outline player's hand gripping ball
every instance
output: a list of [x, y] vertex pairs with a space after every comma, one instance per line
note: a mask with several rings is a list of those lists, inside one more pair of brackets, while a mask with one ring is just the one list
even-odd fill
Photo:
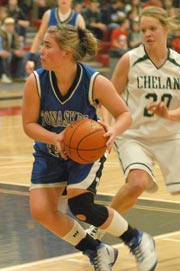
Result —
[[65, 130], [64, 145], [65, 150], [69, 158], [78, 163], [82, 164], [86, 164], [94, 162], [100, 158], [101, 157], [102, 157], [106, 150], [106, 144], [107, 138], [104, 137], [105, 132], [106, 132], [103, 126], [99, 123], [98, 122], [91, 119], [82, 119], [67, 126]]

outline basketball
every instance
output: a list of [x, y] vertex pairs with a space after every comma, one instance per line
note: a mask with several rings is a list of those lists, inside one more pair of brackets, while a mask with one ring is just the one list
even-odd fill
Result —
[[69, 158], [78, 163], [82, 164], [86, 164], [94, 162], [100, 158], [101, 157], [102, 157], [106, 150], [106, 143], [107, 139], [103, 136], [105, 132], [105, 130], [103, 126], [99, 123], [98, 122], [91, 119], [82, 119], [67, 126], [65, 130], [64, 145], [65, 150]]

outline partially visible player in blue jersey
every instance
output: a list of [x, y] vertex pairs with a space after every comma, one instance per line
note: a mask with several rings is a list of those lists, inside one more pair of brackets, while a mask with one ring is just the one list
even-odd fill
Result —
[[[72, 213], [80, 220], [100, 228], [113, 235], [121, 238], [131, 251], [136, 251], [136, 261], [144, 261], [149, 266], [149, 270], [153, 270], [157, 262], [153, 240], [149, 235], [144, 233], [145, 238], [139, 243], [139, 237], [143, 234], [136, 229], [132, 228], [123, 217], [111, 208], [94, 203], [94, 198], [105, 161], [105, 156], [93, 163], [84, 165], [74, 162], [66, 156], [63, 145], [64, 131], [67, 125], [81, 118], [98, 119], [96, 109], [99, 103], [106, 107], [116, 119], [112, 126], [106, 126], [107, 150], [110, 151], [117, 135], [122, 133], [131, 125], [131, 116], [127, 107], [118, 94], [110, 81], [90, 67], [80, 62], [86, 55], [96, 55], [98, 46], [97, 40], [89, 30], [66, 25], [50, 26], [45, 35], [40, 53], [42, 68], [36, 70], [29, 77], [25, 85], [23, 101], [23, 125], [25, 133], [35, 141], [34, 148], [34, 161], [32, 173], [30, 192], [30, 207], [33, 218], [56, 235], [69, 243], [89, 257], [95, 271], [110, 271], [117, 258], [118, 250], [90, 237], [79, 223], [58, 209], [58, 203], [66, 187], [68, 204]], [[144, 271], [142, 268], [138, 270]]]
[[[29, 74], [34, 70], [35, 66], [40, 66], [39, 65], [39, 56], [37, 53], [46, 31], [49, 26], [65, 24], [69, 24], [74, 26], [78, 26], [84, 28], [85, 28], [85, 22], [83, 16], [75, 11], [71, 8], [72, 4], [72, 0], [57, 0], [58, 6], [48, 10], [43, 15], [40, 27], [34, 39], [30, 49], [29, 58], [26, 65], [26, 69]], [[36, 61], [36, 65], [35, 64]]]

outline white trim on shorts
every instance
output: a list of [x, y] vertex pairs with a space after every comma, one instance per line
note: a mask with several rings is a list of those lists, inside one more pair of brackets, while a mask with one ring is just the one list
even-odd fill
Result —
[[32, 189], [43, 188], [54, 188], [61, 187], [59, 188], [64, 187], [68, 184], [66, 182], [62, 182], [60, 183], [56, 183], [42, 184], [35, 184], [31, 183], [29, 190], [31, 191]]

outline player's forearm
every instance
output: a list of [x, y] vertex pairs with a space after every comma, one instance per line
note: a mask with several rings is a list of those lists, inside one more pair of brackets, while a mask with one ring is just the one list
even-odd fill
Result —
[[105, 122], [105, 124], [110, 126], [112, 121], [112, 116], [108, 110], [102, 105], [101, 107], [102, 113], [102, 118], [104, 124]]
[[36, 35], [33, 41], [30, 51], [30, 53], [34, 53], [35, 54], [39, 49], [40, 45], [42, 41], [41, 37], [38, 35]]
[[43, 142], [43, 143], [55, 145], [57, 140], [57, 134], [53, 132], [49, 131], [45, 129], [37, 123], [28, 123], [23, 125], [24, 129], [24, 131], [28, 137], [29, 136], [32, 139], [36, 141]]
[[[28, 60], [27, 64], [28, 63], [26, 68], [29, 74], [30, 73], [32, 72], [31, 68], [35, 69], [34, 68], [35, 65], [34, 62], [36, 58], [36, 54], [40, 46], [41, 40], [39, 36], [36, 36], [31, 47], [30, 51], [28, 55]], [[30, 70], [28, 70], [28, 69], [30, 65]]]
[[168, 119], [172, 121], [180, 122], [180, 107], [174, 110], [169, 110], [168, 113]]
[[117, 117], [113, 126], [116, 132], [116, 135], [119, 135], [126, 131], [130, 126], [132, 122], [132, 120], [131, 113], [129, 111], [125, 111], [125, 112], [121, 114], [121, 115]]

